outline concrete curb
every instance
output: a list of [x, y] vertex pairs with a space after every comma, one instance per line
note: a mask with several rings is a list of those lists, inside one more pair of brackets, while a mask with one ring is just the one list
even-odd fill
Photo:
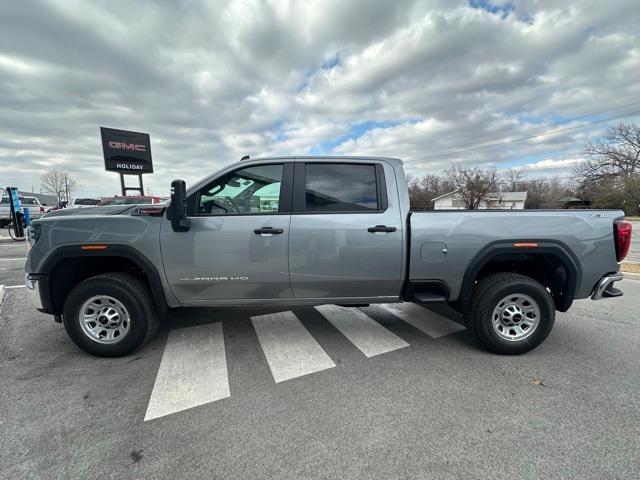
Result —
[[624, 279], [639, 280], [640, 280], [640, 274], [635, 273], [625, 272], [623, 270]]

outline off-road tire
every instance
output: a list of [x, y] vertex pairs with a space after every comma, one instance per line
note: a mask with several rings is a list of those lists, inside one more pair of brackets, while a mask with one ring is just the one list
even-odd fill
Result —
[[[514, 273], [503, 272], [490, 275], [483, 279], [475, 286], [470, 304], [465, 309], [465, 316], [466, 325], [482, 346], [494, 353], [511, 355], [525, 353], [535, 348], [545, 340], [551, 331], [554, 323], [555, 315], [555, 306], [551, 295], [541, 283], [527, 276]], [[537, 326], [529, 336], [520, 340], [507, 340], [501, 337], [494, 329], [492, 322], [494, 310], [503, 298], [512, 294], [515, 295], [520, 294], [528, 296], [536, 302], [540, 312], [539, 322]]]
[[[90, 354], [101, 357], [118, 357], [128, 355], [136, 350], [153, 337], [157, 330], [159, 323], [159, 319], [154, 307], [151, 295], [146, 285], [134, 275], [126, 273], [105, 273], [84, 280], [73, 288], [66, 298], [63, 309], [63, 323], [70, 338], [78, 347]], [[97, 295], [107, 295], [121, 302], [127, 309], [129, 316], [129, 330], [118, 343], [103, 344], [96, 341], [83, 331], [80, 322], [80, 310], [85, 301]]]

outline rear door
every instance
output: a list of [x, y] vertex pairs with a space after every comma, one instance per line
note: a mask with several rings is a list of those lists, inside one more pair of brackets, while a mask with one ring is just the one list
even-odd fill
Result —
[[185, 305], [203, 305], [221, 303], [257, 303], [261, 300], [291, 298], [292, 294], [289, 278], [288, 257], [289, 228], [293, 163], [275, 163], [250, 165], [238, 168], [219, 177], [189, 196], [187, 200], [190, 229], [185, 232], [174, 232], [168, 219], [162, 223], [161, 246], [166, 275], [174, 294]]
[[291, 282], [295, 298], [356, 298], [397, 297], [401, 289], [403, 229], [393, 167], [385, 162], [370, 162], [339, 160], [320, 161], [296, 162], [290, 236], [289, 265]]

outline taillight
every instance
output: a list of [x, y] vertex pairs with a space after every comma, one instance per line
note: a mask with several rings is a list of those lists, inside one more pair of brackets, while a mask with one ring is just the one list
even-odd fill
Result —
[[625, 220], [614, 223], [614, 236], [616, 253], [617, 261], [620, 262], [625, 258], [630, 248], [632, 231], [632, 224]]
[[40, 213], [45, 213], [45, 211], [44, 207], [40, 206], [42, 207], [39, 207]]

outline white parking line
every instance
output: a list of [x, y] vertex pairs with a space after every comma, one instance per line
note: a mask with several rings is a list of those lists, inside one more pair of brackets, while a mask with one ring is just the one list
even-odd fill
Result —
[[273, 376], [276, 383], [295, 378], [330, 368], [336, 365], [303, 325], [293, 312], [286, 311], [272, 314], [250, 317]]
[[17, 258], [11, 257], [7, 257], [9, 258], [0, 258], [0, 261], [9, 261], [13, 260], [18, 261], [26, 261], [26, 257], [21, 257]]
[[0, 305], [1, 307], [4, 298], [5, 292], [5, 287], [4, 285], [0, 285]]
[[466, 329], [463, 326], [425, 308], [413, 303], [399, 303], [397, 304], [381, 304], [380, 306], [399, 318], [432, 337], [436, 338]]
[[170, 332], [148, 406], [144, 420], [149, 420], [225, 398], [230, 396], [222, 323], [210, 324], [173, 330]]
[[409, 344], [388, 330], [380, 324], [357, 308], [350, 308], [333, 305], [323, 305], [314, 307], [364, 354], [369, 357], [381, 354], [409, 346]]
[[13, 289], [26, 288], [26, 285], [12, 285], [8, 286], [5, 286], [6, 289]]

